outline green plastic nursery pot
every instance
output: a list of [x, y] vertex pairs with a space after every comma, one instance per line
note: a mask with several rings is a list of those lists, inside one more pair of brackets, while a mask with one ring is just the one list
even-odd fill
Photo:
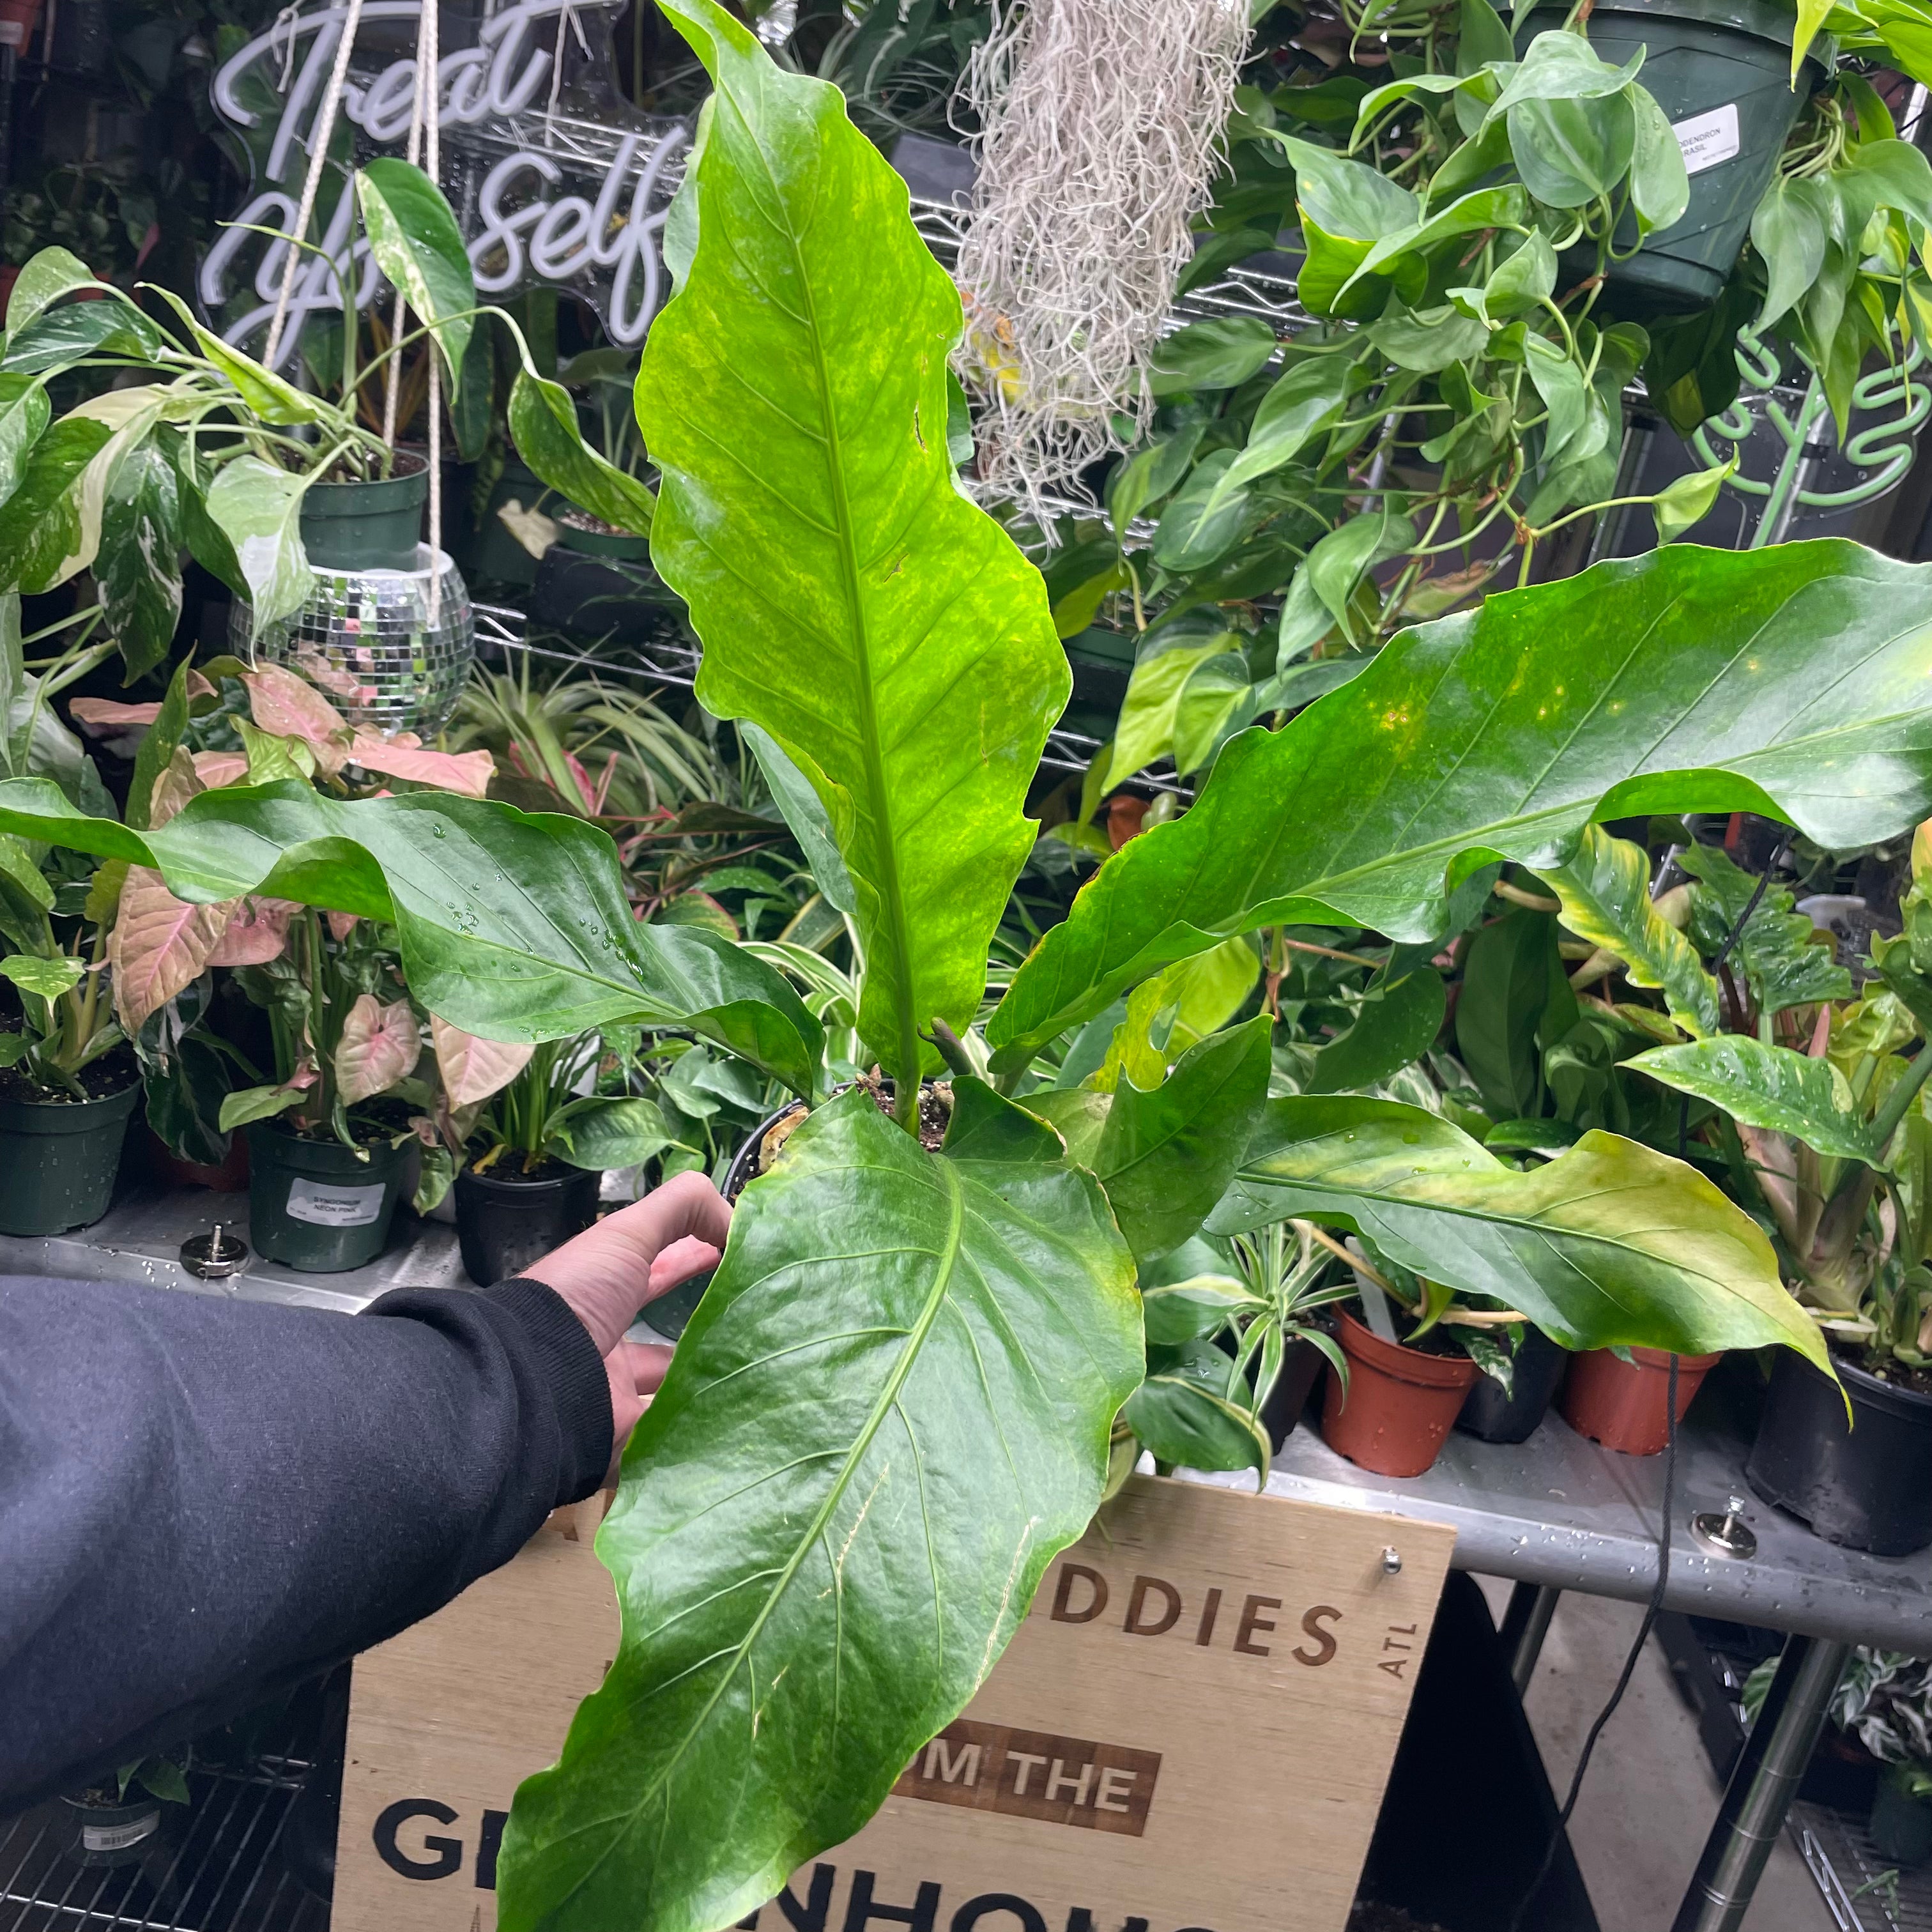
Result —
[[360, 482], [317, 483], [309, 487], [303, 498], [300, 520], [301, 536], [310, 564], [320, 568], [416, 570], [423, 514], [428, 496], [428, 471], [425, 459], [410, 451], [396, 452], [394, 474], [387, 478]]
[[618, 557], [635, 561], [647, 561], [650, 554], [650, 538], [621, 530], [582, 527], [567, 512], [557, 518], [560, 542], [564, 548], [583, 554]]
[[82, 1102], [0, 1100], [0, 1233], [22, 1236], [54, 1235], [89, 1226], [105, 1214], [110, 1203], [128, 1122], [142, 1091], [137, 1081], [121, 1092]]
[[[1690, 196], [1684, 216], [1607, 272], [1607, 290], [1615, 307], [1634, 314], [1664, 314], [1701, 308], [1715, 300], [1737, 262], [1756, 208], [1805, 99], [1828, 71], [1816, 41], [1796, 92], [1789, 82], [1795, 13], [1790, 0], [1597, 0], [1587, 24], [1591, 46], [1604, 62], [1622, 66], [1645, 50], [1639, 81], [1655, 98], [1685, 152]], [[1566, 9], [1544, 6], [1531, 15], [1517, 41], [1562, 26]], [[1620, 250], [1636, 242], [1634, 226], [1617, 237]]]
[[364, 1264], [377, 1256], [386, 1244], [392, 1216], [407, 1178], [409, 1148], [382, 1143], [354, 1150], [337, 1142], [305, 1139], [270, 1120], [248, 1126], [250, 1238], [258, 1256], [306, 1272], [339, 1272]]

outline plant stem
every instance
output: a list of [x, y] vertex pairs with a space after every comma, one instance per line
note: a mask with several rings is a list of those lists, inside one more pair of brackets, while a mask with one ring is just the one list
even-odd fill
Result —
[[1929, 1041], [1888, 1094], [1873, 1123], [1874, 1137], [1882, 1150], [1888, 1144], [1932, 1070], [1932, 1041]]

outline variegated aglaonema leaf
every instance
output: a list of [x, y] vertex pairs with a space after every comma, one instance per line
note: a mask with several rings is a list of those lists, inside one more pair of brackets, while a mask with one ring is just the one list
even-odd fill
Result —
[[79, 812], [50, 782], [27, 778], [0, 783], [0, 830], [156, 870], [178, 899], [202, 904], [260, 894], [395, 923], [410, 991], [426, 1009], [469, 1034], [522, 1042], [570, 1036], [596, 1025], [630, 1022], [690, 1027], [804, 1091], [812, 1086], [822, 1042], [821, 1030], [782, 976], [738, 948], [698, 927], [637, 923], [626, 900], [616, 853], [608, 836], [586, 822], [438, 792], [346, 802], [322, 796], [297, 782], [203, 792], [160, 829], [144, 832]]
[[667, 234], [680, 291], [653, 324], [637, 384], [638, 416], [662, 478], [651, 540], [657, 570], [686, 598], [704, 649], [698, 694], [715, 715], [752, 720], [776, 740], [823, 800], [854, 884], [866, 970], [859, 1030], [888, 1073], [903, 1080], [941, 1062], [920, 1040], [936, 1017], [962, 1033], [980, 1004], [988, 944], [1036, 830], [1021, 810], [1048, 730], [1071, 684], [1040, 576], [1008, 536], [958, 488], [947, 445], [947, 357], [963, 326], [959, 296], [909, 219], [905, 184], [850, 122], [836, 88], [776, 69], [752, 34], [707, 0], [676, 0], [664, 9], [712, 70], [717, 90]]
[[1876, 1168], [1885, 1157], [1871, 1126], [1856, 1107], [1846, 1076], [1826, 1058], [1814, 1058], [1748, 1037], [1726, 1035], [1684, 1045], [1654, 1048], [1624, 1063], [1675, 1090], [1711, 1102], [1748, 1126], [1792, 1136], [1823, 1154], [1857, 1160]]
[[1024, 965], [987, 1030], [1004, 1066], [1023, 1059], [1166, 964], [1264, 924], [1356, 923], [1408, 941], [1438, 937], [1449, 890], [1489, 860], [1506, 857], [1544, 871], [1570, 862], [1587, 821], [1633, 814], [1748, 809], [1784, 818], [1821, 846], [1840, 849], [1895, 836], [1932, 812], [1932, 565], [1900, 565], [1846, 542], [1826, 540], [1736, 553], [1676, 544], [1642, 558], [1606, 562], [1569, 580], [1491, 596], [1478, 609], [1402, 633], [1359, 676], [1274, 732], [1252, 729], [1228, 742], [1192, 810], [1132, 841], [1106, 863]]
[[1111, 1418], [1141, 1376], [1140, 1316], [1131, 1262], [1093, 1178], [1067, 1163], [1052, 1132], [979, 1083], [962, 1081], [945, 1150], [928, 1154], [855, 1089], [815, 1112], [739, 1202], [724, 1260], [625, 1456], [625, 1481], [597, 1541], [618, 1580], [624, 1640], [603, 1685], [578, 1712], [560, 1764], [519, 1790], [496, 1870], [502, 1932], [716, 1932], [775, 1895], [796, 1868], [862, 1826], [914, 1753], [968, 1702], [1017, 1625], [1049, 1560], [1082, 1532], [1102, 1492]]
[[1827, 1366], [1820, 1333], [1782, 1285], [1772, 1245], [1754, 1222], [1692, 1166], [1616, 1136], [1593, 1130], [1556, 1158], [1518, 1172], [1437, 1114], [1400, 1103], [1356, 1097], [1288, 1098], [1270, 1102], [1231, 1191], [1208, 1224], [1214, 1232], [1231, 1234], [1294, 1216], [1360, 1232], [1390, 1258], [1435, 1283], [1500, 1299], [1568, 1348], [1642, 1345], [1690, 1354], [1781, 1342]]

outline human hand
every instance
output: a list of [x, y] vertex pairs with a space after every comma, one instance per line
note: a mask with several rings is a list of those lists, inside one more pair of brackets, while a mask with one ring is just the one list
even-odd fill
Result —
[[641, 1308], [693, 1275], [717, 1265], [728, 1229], [732, 1210], [707, 1177], [691, 1171], [676, 1176], [641, 1200], [614, 1213], [521, 1273], [554, 1288], [583, 1322], [604, 1361], [610, 1383], [614, 1431], [611, 1477], [628, 1437], [668, 1370], [672, 1352], [669, 1346], [626, 1342], [623, 1336]]

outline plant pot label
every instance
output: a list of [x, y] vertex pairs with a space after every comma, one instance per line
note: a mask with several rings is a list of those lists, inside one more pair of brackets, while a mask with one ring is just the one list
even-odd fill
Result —
[[386, 1187], [380, 1183], [357, 1186], [318, 1182], [298, 1177], [291, 1182], [286, 1211], [290, 1219], [314, 1225], [334, 1228], [352, 1228], [371, 1225], [379, 1219]]
[[1716, 109], [1673, 124], [1672, 130], [1678, 142], [1688, 174], [1694, 176], [1736, 158], [1741, 148], [1739, 115], [1735, 103], [1728, 103]]
[[143, 1841], [157, 1830], [159, 1822], [159, 1807], [130, 1822], [112, 1825], [82, 1822], [81, 1835], [82, 1850], [90, 1852], [106, 1852], [124, 1850]]
[[[818, 1855], [743, 1925], [765, 1932], [1343, 1932], [1454, 1540], [1447, 1526], [1185, 1483], [1136, 1478], [1084, 1539], [1051, 1565], [1021, 1630], [967, 1711], [913, 1757], [878, 1815], [852, 1840]], [[497, 1850], [517, 1783], [556, 1757], [578, 1700], [598, 1683], [619, 1642], [612, 1586], [592, 1550], [595, 1504], [560, 1514], [519, 1556], [433, 1618], [357, 1660], [349, 1727], [332, 1922], [334, 1932], [490, 1932]], [[466, 1682], [489, 1695], [453, 1695]]]

